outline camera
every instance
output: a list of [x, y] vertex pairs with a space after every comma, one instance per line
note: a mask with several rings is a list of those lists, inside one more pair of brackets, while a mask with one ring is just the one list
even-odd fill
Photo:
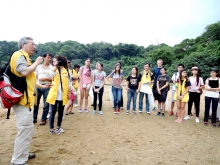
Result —
[[58, 61], [57, 64], [57, 66], [63, 66], [63, 65], [62, 61]]

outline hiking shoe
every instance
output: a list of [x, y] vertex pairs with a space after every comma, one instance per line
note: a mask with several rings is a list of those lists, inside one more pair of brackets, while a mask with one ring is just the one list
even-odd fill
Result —
[[49, 131], [50, 134], [59, 135], [61, 133], [57, 131], [58, 130], [53, 129]]
[[100, 113], [98, 114], [103, 115], [103, 112], [101, 111], [98, 112]]
[[158, 116], [162, 115], [161, 114], [161, 112], [159, 112], [155, 115]]
[[82, 109], [78, 109], [80, 110], [77, 112], [82, 113]]
[[83, 111], [86, 113], [88, 113], [88, 110], [86, 109]]
[[165, 117], [165, 114], [163, 113], [160, 115], [163, 117]]
[[197, 116], [195, 120], [197, 124], [198, 122], [199, 124], [199, 118]]
[[154, 107], [153, 106], [152, 111], [156, 110], [156, 107]]
[[65, 131], [60, 127], [56, 129], [58, 130], [57, 131], [60, 133], [64, 133]]
[[92, 114], [96, 114], [96, 110], [93, 110]]
[[189, 120], [190, 118], [190, 116], [188, 115], [183, 119], [185, 120]]
[[126, 112], [127, 116], [129, 113], [128, 109]]

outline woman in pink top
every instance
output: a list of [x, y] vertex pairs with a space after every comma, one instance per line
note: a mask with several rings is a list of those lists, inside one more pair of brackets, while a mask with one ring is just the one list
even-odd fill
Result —
[[87, 107], [88, 105], [88, 98], [89, 92], [91, 85], [91, 83], [92, 71], [90, 67], [91, 59], [89, 58], [87, 58], [85, 62], [85, 66], [80, 67], [79, 74], [80, 83], [79, 81], [80, 93], [80, 100], [79, 113], [83, 112], [82, 111], [82, 106], [84, 97], [85, 99], [85, 110], [84, 108], [85, 113], [88, 113]]
[[198, 123], [199, 123], [199, 119], [198, 116], [199, 118], [200, 106], [200, 97], [202, 90], [202, 89], [204, 85], [203, 79], [200, 77], [201, 75], [200, 71], [198, 67], [195, 66], [191, 68], [192, 74], [191, 78], [190, 76], [189, 78], [191, 85], [189, 90], [189, 94], [188, 111], [188, 115], [183, 119], [188, 120], [190, 119], [191, 110], [193, 102], [194, 102], [196, 111], [196, 117], [195, 121]]

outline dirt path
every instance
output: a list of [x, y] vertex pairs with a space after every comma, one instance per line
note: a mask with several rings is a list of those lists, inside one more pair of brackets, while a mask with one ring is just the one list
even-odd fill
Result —
[[[204, 126], [202, 121], [204, 110], [204, 96], [201, 97], [201, 101], [200, 124], [195, 123], [195, 117], [192, 117], [190, 121], [185, 121], [181, 124], [174, 123], [175, 116], [170, 117], [167, 110], [164, 118], [155, 116], [157, 111], [152, 111], [150, 115], [145, 113], [133, 115], [133, 114], [126, 115], [125, 110], [118, 114], [113, 114], [112, 104], [109, 100], [109, 86], [105, 86], [103, 112], [102, 116], [98, 114], [94, 115], [91, 113], [93, 109], [89, 105], [89, 114], [79, 114], [74, 107], [75, 114], [66, 116], [66, 114], [62, 126], [66, 133], [57, 136], [49, 134], [49, 124], [42, 126], [39, 125], [40, 119], [35, 126], [33, 138], [31, 145], [30, 151], [36, 153], [36, 158], [27, 162], [29, 165], [55, 165], [59, 164], [64, 165], [73, 165], [77, 164], [82, 165], [112, 165], [110, 164], [119, 165], [154, 165], [158, 164], [177, 165], [187, 164], [192, 165], [202, 164], [206, 165], [215, 164], [220, 164], [220, 127], [213, 128], [209, 122], [209, 126]], [[11, 120], [6, 120], [6, 110], [0, 109], [0, 121], [1, 125], [0, 134], [0, 165], [5, 165], [10, 164], [11, 156], [13, 152], [13, 143], [17, 132], [16, 127], [16, 120], [12, 109]], [[124, 89], [124, 108], [126, 108], [126, 94]], [[169, 99], [170, 101], [171, 90], [169, 93]], [[42, 112], [42, 104], [39, 111]], [[39, 119], [41, 114], [40, 112]]]

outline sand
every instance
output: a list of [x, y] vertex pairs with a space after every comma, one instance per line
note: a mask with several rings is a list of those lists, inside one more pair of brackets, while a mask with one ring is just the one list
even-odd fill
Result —
[[[154, 165], [158, 164], [177, 165], [187, 164], [192, 165], [202, 164], [206, 165], [215, 164], [220, 164], [220, 127], [213, 128], [209, 120], [208, 126], [203, 126], [204, 104], [204, 93], [201, 98], [200, 123], [196, 123], [194, 115], [189, 121], [185, 121], [181, 124], [174, 123], [176, 116], [169, 116], [169, 110], [165, 112], [165, 117], [161, 117], [155, 116], [158, 111], [151, 111], [150, 115], [145, 113], [133, 115], [133, 114], [126, 115], [126, 110], [121, 111], [121, 114], [114, 114], [112, 104], [109, 100], [109, 96], [108, 92], [110, 86], [105, 86], [103, 111], [104, 115], [92, 114], [93, 107], [91, 107], [89, 102], [89, 114], [79, 114], [77, 108], [74, 108], [74, 115], [65, 115], [62, 125], [65, 132], [59, 135], [53, 135], [49, 134], [49, 122], [44, 126], [39, 126], [42, 109], [42, 103], [40, 107], [40, 113], [38, 117], [38, 123], [35, 124], [33, 137], [30, 148], [30, 152], [36, 152], [36, 158], [26, 162], [31, 165], [73, 165], [77, 164], [82, 165], [136, 165]], [[6, 120], [6, 110], [0, 108], [0, 121], [1, 125], [0, 134], [0, 165], [5, 165], [9, 164], [13, 151], [14, 140], [17, 133], [15, 116], [12, 109], [10, 120]], [[124, 108], [126, 109], [126, 91], [124, 89]], [[171, 91], [169, 91], [169, 99], [170, 101]]]

